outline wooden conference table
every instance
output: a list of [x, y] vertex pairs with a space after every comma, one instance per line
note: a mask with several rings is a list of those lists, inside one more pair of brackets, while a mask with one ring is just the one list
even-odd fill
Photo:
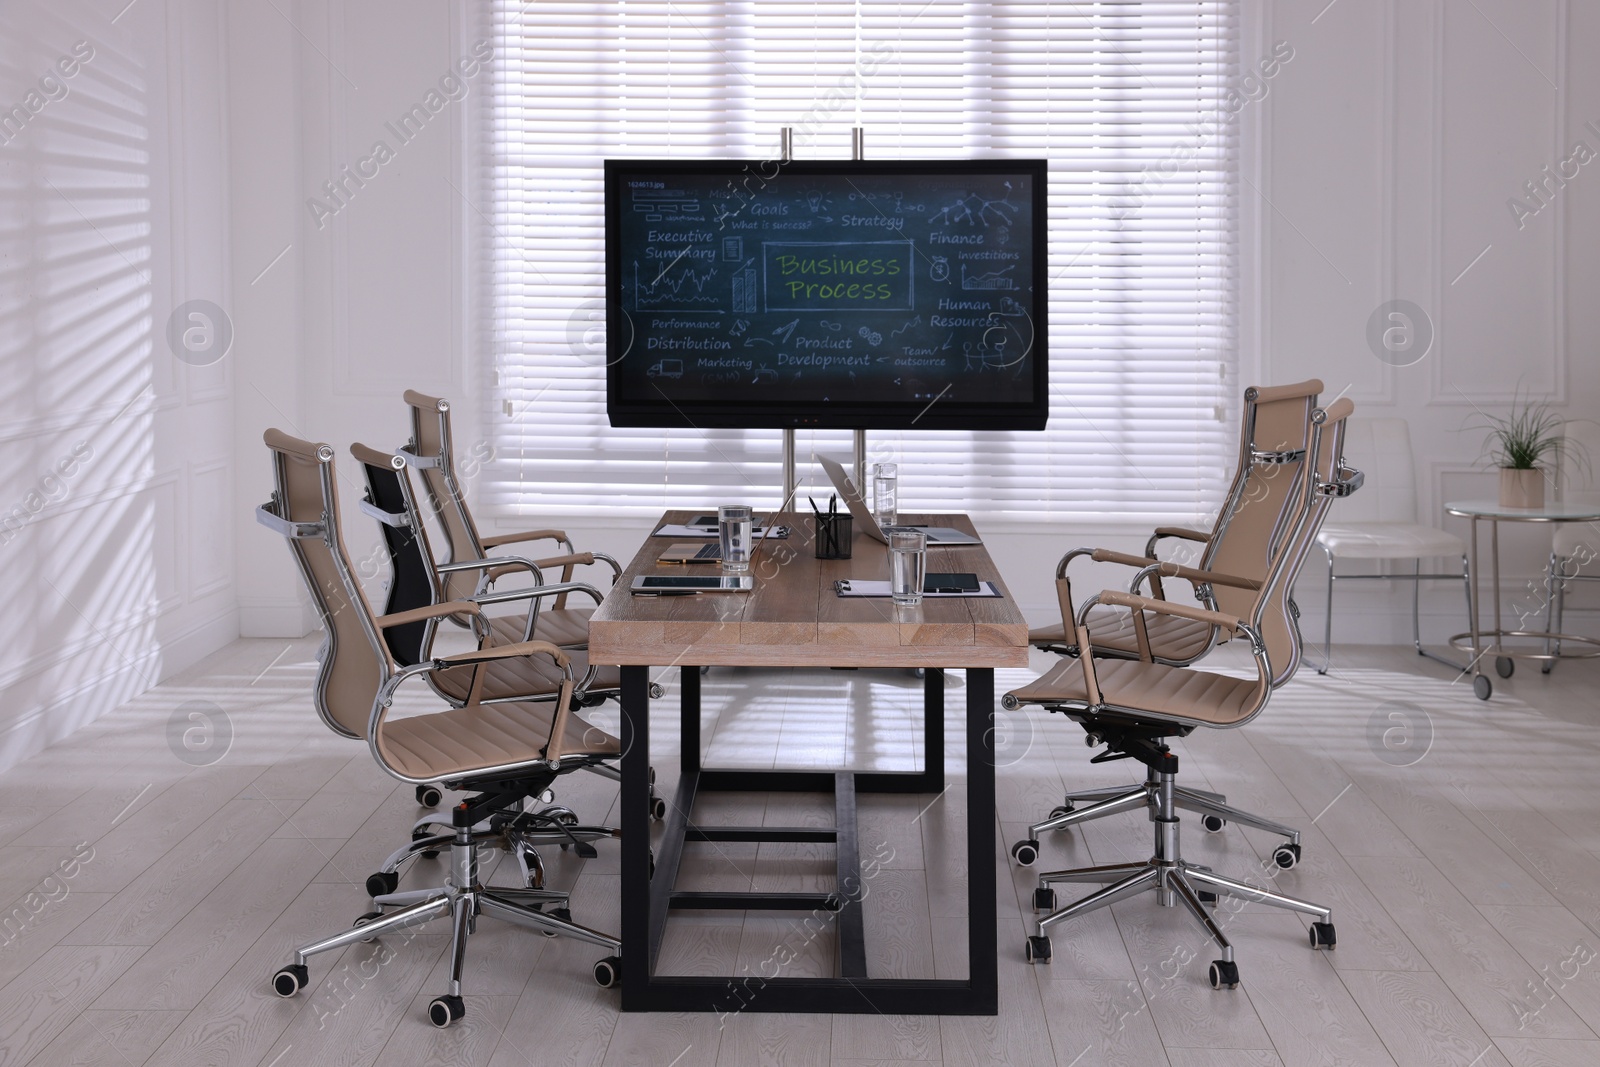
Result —
[[[622, 704], [621, 867], [622, 1010], [629, 1011], [758, 1011], [944, 1014], [997, 1013], [993, 738], [994, 668], [1027, 665], [1027, 625], [984, 547], [929, 547], [929, 571], [968, 571], [997, 584], [1003, 598], [925, 598], [918, 608], [897, 608], [888, 600], [836, 596], [835, 579], [888, 579], [887, 548], [857, 531], [850, 560], [816, 560], [811, 547], [811, 517], [791, 514], [778, 519], [793, 531], [784, 541], [769, 541], [753, 566], [754, 592], [636, 598], [628, 590], [636, 574], [684, 573], [685, 567], [657, 565], [656, 558], [679, 537], [650, 537], [593, 616], [588, 640], [591, 663], [621, 665]], [[720, 769], [701, 766], [700, 672], [701, 666], [924, 667], [924, 770], [912, 772]], [[856, 810], [858, 792], [941, 794], [944, 790], [944, 668], [965, 668], [969, 976], [964, 980], [872, 977], [863, 932]], [[832, 914], [838, 940], [838, 975], [828, 978], [747, 972], [736, 975], [656, 975], [655, 968], [670, 911], [729, 910]], [[837, 886], [833, 893], [689, 892], [674, 889], [685, 844], [727, 842], [832, 842], [836, 847]], [[691, 821], [695, 798], [701, 790], [832, 792], [836, 802], [834, 827], [700, 826]], [[651, 874], [649, 668], [680, 667], [682, 768]], [[974, 530], [965, 515], [903, 518]], [[681, 524], [697, 513], [672, 510], [662, 521]]]

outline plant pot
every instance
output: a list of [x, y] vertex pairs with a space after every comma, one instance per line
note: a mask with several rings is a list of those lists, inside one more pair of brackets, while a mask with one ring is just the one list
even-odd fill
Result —
[[1545, 472], [1539, 468], [1515, 468], [1501, 467], [1500, 471], [1499, 494], [1499, 504], [1503, 507], [1538, 509], [1544, 507], [1544, 490]]

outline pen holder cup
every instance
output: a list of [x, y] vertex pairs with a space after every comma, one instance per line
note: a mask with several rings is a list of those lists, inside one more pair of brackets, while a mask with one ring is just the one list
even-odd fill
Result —
[[848, 513], [814, 517], [814, 554], [817, 559], [850, 559], [852, 552], [852, 516]]

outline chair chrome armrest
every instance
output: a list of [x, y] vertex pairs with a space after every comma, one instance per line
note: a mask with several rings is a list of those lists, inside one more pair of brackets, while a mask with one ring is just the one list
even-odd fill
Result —
[[1079, 625], [1085, 625], [1089, 609], [1097, 603], [1126, 607], [1138, 611], [1147, 611], [1190, 619], [1219, 627], [1233, 633], [1240, 632], [1249, 628], [1243, 620], [1235, 616], [1194, 606], [1126, 593], [1114, 590], [1105, 590], [1088, 600], [1080, 610], [1078, 618]]
[[1086, 555], [1091, 555], [1096, 549], [1085, 547], [1080, 547], [1067, 552], [1058, 563], [1056, 574], [1057, 579], [1065, 578], [1067, 568], [1074, 559]]
[[326, 526], [324, 522], [310, 523], [294, 522], [284, 519], [277, 514], [274, 503], [260, 505], [255, 511], [257, 523], [289, 539], [304, 539], [321, 538], [325, 536]]
[[1337, 476], [1333, 482], [1319, 482], [1317, 489], [1319, 493], [1337, 498], [1348, 497], [1364, 486], [1364, 473], [1357, 469], [1346, 466], [1341, 463]]
[[403, 446], [396, 453], [404, 461], [406, 466], [416, 469], [434, 469], [440, 467], [440, 461], [438, 456], [423, 457], [411, 451]]
[[1162, 539], [1173, 538], [1202, 543], [1208, 543], [1212, 536], [1208, 533], [1188, 528], [1176, 527], [1157, 527], [1153, 532], [1145, 547], [1144, 556], [1151, 558], [1157, 558], [1156, 550], [1159, 543]]
[[416, 622], [462, 614], [481, 615], [481, 610], [477, 604], [471, 601], [452, 601], [443, 603], [428, 605], [378, 617], [374, 621], [379, 630]]
[[358, 506], [361, 511], [384, 525], [397, 528], [409, 528], [411, 524], [409, 516], [406, 512], [392, 512], [384, 510], [368, 499], [358, 500]]
[[604, 595], [586, 583], [572, 582], [545, 586], [538, 586], [495, 593], [481, 593], [470, 598], [470, 602], [482, 605], [505, 603], [523, 599], [540, 598], [574, 592], [581, 592], [590, 595], [597, 604], [604, 600]]

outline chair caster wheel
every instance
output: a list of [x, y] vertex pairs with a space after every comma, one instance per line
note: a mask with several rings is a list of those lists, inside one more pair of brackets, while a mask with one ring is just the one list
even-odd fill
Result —
[[1210, 833], [1220, 833], [1226, 826], [1226, 821], [1220, 817], [1213, 815], [1204, 815], [1201, 820], [1203, 828]]
[[307, 965], [296, 964], [284, 967], [275, 974], [272, 981], [273, 990], [279, 996], [285, 998], [293, 997], [308, 985], [309, 978]]
[[656, 821], [661, 821], [665, 819], [667, 814], [667, 805], [664, 799], [658, 796], [652, 795], [649, 800], [648, 807], [649, 814], [652, 819]]
[[621, 958], [616, 956], [611, 956], [598, 961], [595, 965], [593, 971], [594, 977], [598, 985], [603, 988], [613, 988], [619, 986], [621, 982]]
[[1051, 943], [1048, 936], [1036, 935], [1029, 937], [1025, 945], [1025, 960], [1031, 964], [1049, 964], [1051, 959]]
[[1233, 962], [1218, 960], [1210, 964], [1208, 975], [1210, 984], [1213, 989], [1219, 989], [1224, 988], [1233, 989], [1237, 987], [1240, 980], [1237, 966]]
[[1297, 844], [1284, 844], [1279, 846], [1274, 850], [1273, 859], [1278, 867], [1285, 870], [1294, 868], [1298, 863], [1301, 857], [1301, 846]]
[[460, 996], [447, 995], [435, 998], [428, 1006], [428, 1020], [434, 1027], [444, 1029], [463, 1018], [465, 1013], [464, 1003]]
[[1515, 668], [1515, 660], [1510, 657], [1502, 656], [1495, 659], [1495, 669], [1497, 674], [1504, 679], [1508, 679], [1513, 676]]
[[1053, 820], [1072, 813], [1077, 809], [1074, 804], [1069, 802], [1051, 809], [1049, 813], [1049, 818]]
[[[424, 828], [413, 830], [412, 838], [413, 842], [437, 835]], [[439, 854], [439, 850], [435, 849], [424, 849], [415, 854], [424, 858], [436, 858]]]
[[436, 786], [423, 784], [416, 787], [415, 793], [418, 804], [427, 807], [437, 807], [443, 800], [442, 790]]
[[659, 699], [665, 695], [666, 691], [665, 687], [659, 683], [650, 683], [648, 691], [650, 699]]
[[1014, 860], [1020, 865], [1026, 867], [1032, 866], [1038, 858], [1039, 848], [1038, 842], [1032, 839], [1017, 842], [1012, 846], [1011, 853]]
[[[352, 923], [353, 927], [361, 927], [367, 925], [383, 916], [383, 911], [373, 911], [362, 914]], [[378, 939], [375, 933], [373, 936], [361, 939], [363, 943], [369, 943]]]
[[1206, 890], [1196, 890], [1197, 899], [1203, 904], [1215, 905], [1218, 901], [1218, 895], [1214, 892]]
[[1310, 946], [1313, 950], [1322, 949], [1333, 950], [1337, 945], [1335, 929], [1331, 922], [1312, 922], [1308, 933]]
[[395, 892], [398, 888], [399, 876], [397, 872], [378, 872], [369, 876], [366, 882], [366, 888], [368, 895], [375, 898], [382, 895]]
[[1474, 693], [1480, 700], [1487, 701], [1492, 694], [1493, 689], [1491, 681], [1487, 675], [1476, 675], [1473, 681], [1473, 689]]
[[1056, 907], [1056, 896], [1054, 890], [1048, 887], [1039, 887], [1034, 890], [1033, 897], [1033, 905], [1036, 912], [1047, 912], [1054, 911]]
[[1553, 669], [1553, 663], [1545, 663], [1541, 665], [1541, 673], [1547, 675], [1551, 673]]

